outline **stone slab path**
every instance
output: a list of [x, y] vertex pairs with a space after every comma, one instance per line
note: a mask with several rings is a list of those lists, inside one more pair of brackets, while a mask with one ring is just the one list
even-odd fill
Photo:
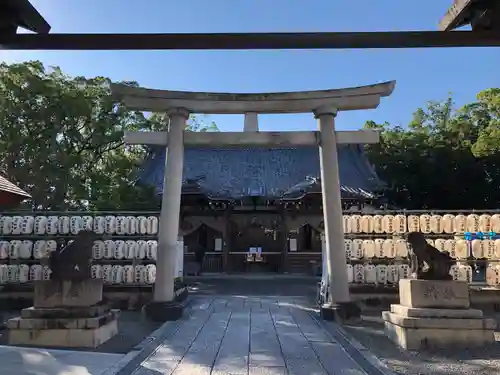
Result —
[[362, 375], [367, 374], [347, 353], [341, 345], [319, 325], [306, 308], [307, 302], [300, 298], [286, 297], [212, 297], [205, 296], [195, 298], [190, 308], [190, 316], [178, 322], [177, 329], [166, 339], [141, 363], [130, 372], [136, 375], [290, 375]]
[[64, 350], [41, 349], [35, 348], [26, 348], [7, 346], [0, 346], [0, 375], [100, 375], [119, 361], [124, 356], [119, 354], [109, 354]]

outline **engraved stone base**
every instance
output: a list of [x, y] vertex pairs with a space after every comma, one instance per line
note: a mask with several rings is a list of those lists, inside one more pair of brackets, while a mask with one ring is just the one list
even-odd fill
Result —
[[469, 309], [470, 303], [468, 286], [466, 282], [456, 281], [433, 281], [409, 279], [400, 280], [400, 300], [401, 304], [391, 305], [391, 311], [382, 312], [386, 335], [393, 341], [401, 347], [408, 350], [417, 350], [427, 348], [474, 347], [490, 344], [495, 342], [494, 334], [496, 326], [496, 320], [484, 318], [481, 310]]
[[409, 307], [420, 308], [440, 308], [463, 309], [468, 309], [470, 305], [469, 290], [468, 283], [464, 281], [435, 281], [412, 279], [403, 279], [399, 281], [399, 292], [401, 305]]
[[76, 328], [72, 329], [10, 329], [8, 332], [8, 341], [9, 345], [25, 345], [47, 347], [62, 347], [85, 348], [95, 348], [107, 341], [118, 333], [117, 320], [113, 320], [97, 328], [83, 329]]

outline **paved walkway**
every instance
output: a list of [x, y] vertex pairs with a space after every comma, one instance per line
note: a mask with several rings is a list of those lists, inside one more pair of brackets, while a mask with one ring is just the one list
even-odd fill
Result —
[[119, 361], [124, 356], [119, 354], [109, 354], [63, 350], [54, 350], [0, 346], [0, 375], [99, 375]]
[[303, 299], [290, 297], [201, 297], [195, 298], [192, 307], [192, 315], [187, 319], [181, 321], [175, 333], [160, 344], [157, 349], [136, 368], [131, 372], [135, 375], [221, 375], [225, 374], [238, 375], [361, 375], [366, 374], [352, 359], [340, 344], [323, 330], [304, 307], [308, 305]]

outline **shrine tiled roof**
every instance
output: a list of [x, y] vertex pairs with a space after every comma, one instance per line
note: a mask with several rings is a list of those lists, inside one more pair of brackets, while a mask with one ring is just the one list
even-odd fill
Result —
[[[273, 149], [257, 148], [200, 148], [186, 147], [185, 152], [183, 183], [183, 193], [202, 193], [213, 199], [235, 199], [252, 196], [292, 199], [300, 198], [309, 192], [320, 192], [320, 176], [319, 153], [317, 147], [277, 148]], [[384, 186], [367, 160], [361, 145], [339, 145], [338, 148], [341, 188], [343, 197], [363, 198], [374, 198]], [[165, 157], [165, 148], [156, 148], [151, 150], [143, 165], [139, 178], [140, 183], [155, 186], [160, 194], [163, 188]]]

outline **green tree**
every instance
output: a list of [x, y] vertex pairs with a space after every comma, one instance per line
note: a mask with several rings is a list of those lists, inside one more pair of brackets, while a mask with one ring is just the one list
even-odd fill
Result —
[[[28, 204], [34, 209], [66, 210], [71, 209], [157, 209], [160, 203], [150, 187], [138, 187], [134, 185], [136, 170], [148, 151], [142, 146], [129, 147], [123, 144], [123, 131], [144, 130], [156, 130], [164, 128], [165, 114], [156, 114], [146, 117], [143, 112], [129, 110], [122, 104], [114, 100], [110, 94], [110, 80], [104, 77], [84, 78], [65, 75], [58, 67], [45, 68], [39, 60], [16, 64], [0, 64], [0, 166], [2, 174], [30, 193], [33, 198]], [[190, 121], [192, 131], [217, 131], [215, 124], [206, 125], [196, 117]], [[134, 81], [127, 84], [137, 85]]]
[[442, 102], [429, 102], [426, 107], [417, 110], [407, 128], [371, 122], [366, 123], [366, 127], [381, 130], [381, 144], [368, 146], [368, 155], [381, 177], [390, 185], [386, 195], [390, 203], [408, 209], [444, 209], [491, 208], [497, 207], [500, 197], [497, 192], [500, 181], [500, 132], [499, 126], [500, 102], [500, 89], [489, 89], [478, 94], [476, 102], [467, 105], [455, 110], [451, 96]]

